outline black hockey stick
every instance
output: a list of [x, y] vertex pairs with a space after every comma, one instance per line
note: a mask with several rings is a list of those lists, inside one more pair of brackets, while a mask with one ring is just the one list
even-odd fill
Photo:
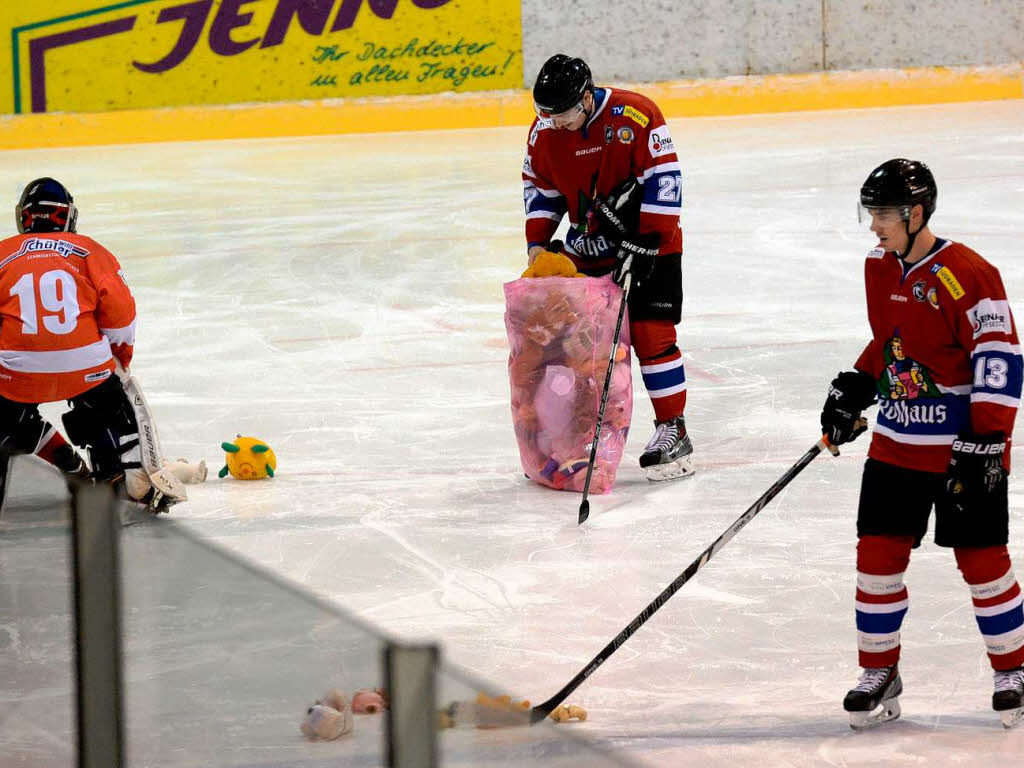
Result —
[[[573, 678], [555, 695], [543, 703], [532, 708], [530, 715], [531, 725], [542, 721], [620, 647], [663, 605], [684, 585], [812, 461], [825, 448], [837, 456], [839, 452], [823, 437], [791, 467], [709, 547], [695, 560]], [[854, 438], [866, 429], [866, 421], [861, 419]]]
[[588, 495], [606, 406], [609, 394], [611, 378], [617, 350], [631, 282], [631, 273], [626, 269], [622, 289], [622, 297], [608, 360], [604, 385], [591, 448], [583, 492], [583, 496], [578, 513], [578, 524], [585, 522], [589, 516], [589, 506]]

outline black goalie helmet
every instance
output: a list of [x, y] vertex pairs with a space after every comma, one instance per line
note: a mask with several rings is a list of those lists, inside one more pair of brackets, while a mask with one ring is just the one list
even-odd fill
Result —
[[73, 198], [66, 188], [53, 178], [43, 177], [30, 182], [25, 188], [16, 207], [16, 222], [20, 233], [37, 233], [65, 231], [76, 232], [77, 210]]
[[919, 204], [923, 206], [925, 225], [936, 208], [937, 194], [937, 186], [932, 173], [926, 165], [918, 161], [903, 159], [893, 159], [884, 163], [871, 172], [861, 188], [860, 195], [860, 207], [865, 210], [894, 208], [900, 210], [900, 216], [909, 221], [911, 207]]
[[563, 54], [556, 54], [546, 61], [539, 72], [533, 90], [535, 110], [540, 117], [545, 118], [566, 112], [581, 102], [585, 93], [594, 89], [591, 71], [587, 64], [580, 58], [572, 58]]

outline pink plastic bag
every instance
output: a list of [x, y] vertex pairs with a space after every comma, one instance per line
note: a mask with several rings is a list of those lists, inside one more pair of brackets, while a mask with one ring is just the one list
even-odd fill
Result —
[[[505, 319], [510, 348], [509, 368], [512, 416], [524, 473], [534, 481], [556, 489], [582, 492], [609, 355], [622, 295], [621, 289], [608, 278], [526, 278], [504, 284], [506, 307]], [[590, 488], [590, 492], [600, 494], [611, 490], [626, 441], [632, 410], [631, 358], [627, 315], [624, 319]]]

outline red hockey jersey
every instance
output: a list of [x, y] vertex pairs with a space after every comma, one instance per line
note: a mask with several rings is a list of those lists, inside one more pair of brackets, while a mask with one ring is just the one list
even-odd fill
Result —
[[[1014, 322], [998, 270], [961, 243], [938, 240], [928, 257], [909, 266], [879, 246], [868, 254], [864, 267], [868, 314], [873, 337], [856, 363], [856, 368], [877, 378], [879, 411], [869, 452], [872, 458], [903, 467], [934, 472], [945, 472], [951, 456], [951, 443], [959, 432], [1002, 432], [1009, 440], [1021, 395], [1024, 364]], [[1010, 450], [1005, 453], [1008, 468]]]
[[0, 395], [16, 402], [39, 403], [68, 399], [86, 391], [113, 374], [115, 356], [126, 369], [131, 363], [135, 333], [135, 304], [116, 258], [95, 240], [77, 233], [22, 234], [0, 241]]
[[681, 171], [673, 142], [660, 110], [650, 99], [634, 92], [600, 87], [595, 92], [595, 110], [583, 129], [571, 131], [550, 128], [549, 121], [535, 118], [530, 130], [523, 170], [527, 246], [547, 244], [555, 233], [562, 218], [568, 213], [570, 228], [565, 240], [566, 252], [575, 261], [592, 269], [613, 262], [600, 244], [596, 253], [584, 252], [600, 241], [581, 239], [591, 203], [596, 196], [605, 197], [617, 186], [633, 175], [644, 187], [638, 230], [642, 233], [655, 232], [660, 235], [660, 254], [680, 253], [682, 249], [681, 221], [682, 187]]

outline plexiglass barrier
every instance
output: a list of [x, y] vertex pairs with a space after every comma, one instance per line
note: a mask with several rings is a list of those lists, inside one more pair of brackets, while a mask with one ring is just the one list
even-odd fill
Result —
[[[349, 732], [335, 739], [310, 739], [299, 730], [310, 706], [336, 688], [350, 699], [357, 690], [389, 688], [384, 651], [393, 641], [346, 612], [200, 538], [172, 515], [154, 518], [123, 514], [119, 538], [123, 763], [132, 768], [306, 768], [386, 766], [401, 729], [389, 730], [385, 713], [352, 714]], [[76, 690], [68, 492], [59, 476], [29, 457], [15, 465], [0, 529], [0, 765], [61, 767], [76, 765]], [[407, 766], [622, 766], [630, 763], [605, 753], [585, 739], [585, 724], [545, 724], [487, 729], [464, 726], [436, 731], [433, 762], [404, 753]], [[425, 722], [438, 723], [438, 711], [455, 701], [474, 701], [481, 692], [496, 695], [494, 687], [442, 662], [432, 676], [433, 701], [416, 700]], [[423, 685], [403, 686], [394, 676], [404, 668], [391, 663], [393, 690], [424, 691]]]
[[0, 766], [71, 768], [76, 765], [74, 651], [72, 626], [70, 495], [60, 473], [34, 458], [22, 456], [11, 459], [9, 466], [0, 454], [7, 473], [0, 510]]

